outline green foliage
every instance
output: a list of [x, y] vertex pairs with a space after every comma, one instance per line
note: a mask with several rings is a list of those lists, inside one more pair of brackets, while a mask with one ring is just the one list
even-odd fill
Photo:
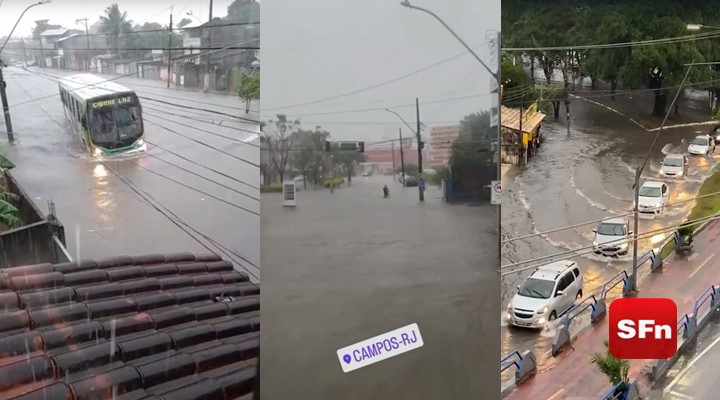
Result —
[[[406, 175], [415, 176], [417, 176], [419, 173], [418, 165], [414, 164], [405, 164], [404, 166], [404, 170]], [[399, 166], [395, 169], [397, 169], [396, 173], [400, 173], [402, 172], [402, 168], [403, 167]]]
[[325, 142], [330, 136], [329, 132], [323, 130], [318, 126], [314, 131], [306, 130], [300, 130], [295, 133], [296, 138], [295, 142], [297, 147], [291, 156], [290, 161], [294, 168], [301, 172], [304, 177], [311, 178], [314, 182], [318, 179], [320, 172], [325, 164], [326, 154], [324, 150], [324, 146]]
[[[684, 3], [667, 0], [648, 1], [598, 2], [581, 2], [565, 0], [550, 3], [518, 0], [503, 0], [502, 13], [502, 23], [504, 28], [503, 47], [544, 47], [620, 43], [684, 36], [689, 34], [686, 28], [688, 23], [718, 25], [720, 18], [720, 9], [705, 3], [694, 3], [690, 6]], [[577, 69], [581, 76], [589, 77], [594, 81], [601, 79], [609, 83], [613, 91], [618, 85], [626, 89], [654, 88], [656, 97], [653, 109], [653, 114], [662, 114], [667, 107], [670, 91], [681, 82], [687, 69], [685, 63], [713, 61], [720, 57], [720, 41], [712, 37], [704, 40], [688, 41], [629, 47], [583, 49], [573, 52], [540, 49], [525, 52], [526, 56], [534, 57], [544, 70], [547, 79], [556, 67], [566, 70]], [[693, 67], [687, 83], [707, 81], [720, 78], [718, 67]], [[720, 84], [694, 85], [699, 88], [718, 89]]]
[[332, 178], [326, 178], [323, 183], [324, 187], [326, 188], [330, 188], [331, 186], [336, 188], [342, 185], [345, 181], [345, 179], [341, 177], [336, 177]]
[[281, 183], [277, 183], [271, 185], [261, 186], [260, 191], [262, 193], [281, 193], [283, 189], [283, 187]]
[[63, 26], [57, 25], [49, 24], [49, 19], [45, 19], [43, 20], [36, 20], [35, 22], [36, 26], [32, 30], [33, 40], [40, 40], [41, 34], [47, 30], [59, 29]]
[[451, 160], [451, 165], [469, 165], [487, 162], [487, 153], [491, 147], [491, 144], [496, 141], [497, 135], [496, 131], [490, 127], [490, 114], [486, 111], [466, 115], [460, 123], [460, 131], [458, 137], [453, 144]]
[[594, 365], [604, 374], [608, 377], [612, 385], [616, 385], [622, 382], [627, 382], [630, 365], [629, 361], [615, 358], [609, 351], [609, 345], [607, 340], [605, 340], [604, 345], [605, 351], [601, 353], [594, 353], [590, 358], [590, 362]]
[[121, 11], [117, 3], [108, 6], [105, 10], [105, 15], [100, 16], [100, 33], [107, 34], [108, 45], [112, 48], [116, 49], [120, 47], [120, 36], [133, 31], [132, 26], [132, 21], [128, 19], [126, 11]]
[[260, 6], [258, 2], [254, 0], [235, 0], [227, 7], [228, 16], [227, 18], [229, 22], [238, 22], [243, 23], [260, 21]]
[[256, 70], [249, 71], [243, 70], [240, 75], [240, 84], [238, 90], [239, 98], [245, 102], [245, 108], [246, 114], [249, 113], [251, 102], [260, 98], [260, 72]]

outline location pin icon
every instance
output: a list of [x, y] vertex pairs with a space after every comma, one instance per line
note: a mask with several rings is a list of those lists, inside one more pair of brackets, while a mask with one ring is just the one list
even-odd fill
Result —
[[351, 358], [349, 354], [347, 354], [343, 356], [343, 360], [348, 364], [350, 363], [351, 359]]

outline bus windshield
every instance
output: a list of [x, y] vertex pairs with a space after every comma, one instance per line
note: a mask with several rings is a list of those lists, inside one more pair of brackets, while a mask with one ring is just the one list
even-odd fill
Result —
[[143, 131], [142, 118], [139, 103], [136, 96], [132, 95], [123, 95], [118, 97], [89, 101], [88, 104], [88, 116], [90, 133], [93, 143], [99, 146], [110, 148], [114, 148], [126, 146], [131, 144], [142, 135]]

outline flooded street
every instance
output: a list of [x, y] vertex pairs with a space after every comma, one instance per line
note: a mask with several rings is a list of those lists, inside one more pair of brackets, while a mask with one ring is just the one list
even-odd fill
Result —
[[[280, 194], [263, 194], [263, 264], [275, 266], [264, 274], [263, 321], [265, 332], [262, 337], [264, 395], [274, 399], [306, 398], [323, 399], [460, 399], [471, 393], [480, 393], [497, 383], [496, 373], [488, 369], [487, 359], [497, 357], [498, 336], [488, 320], [478, 317], [496, 310], [499, 294], [495, 262], [480, 262], [497, 257], [496, 209], [486, 202], [478, 205], [451, 205], [442, 202], [440, 188], [428, 185], [424, 203], [419, 203], [417, 187], [403, 188], [386, 175], [367, 178], [353, 178], [352, 185], [335, 191], [299, 191], [297, 208], [282, 208]], [[417, 323], [425, 344], [422, 348], [350, 373], [343, 373], [336, 354], [337, 349], [411, 323]], [[391, 197], [383, 200], [381, 188], [387, 183]]]
[[[629, 214], [632, 208], [634, 169], [641, 164], [662, 120], [649, 118], [653, 100], [646, 95], [618, 96], [614, 102], [607, 96], [586, 89], [575, 93], [593, 101], [576, 100], [571, 103], [572, 125], [568, 135], [562, 104], [560, 120], [556, 122], [551, 115], [547, 117], [541, 130], [546, 139], [536, 156], [531, 159], [527, 167], [510, 167], [505, 169], [503, 179], [504, 197], [502, 215], [504, 239], [528, 235], [600, 219]], [[641, 182], [649, 180], [666, 182], [670, 189], [669, 203], [694, 197], [703, 180], [720, 161], [720, 150], [708, 157], [688, 155], [690, 164], [687, 176], [678, 180], [663, 180], [659, 173], [662, 160], [666, 154], [680, 153], [687, 154], [687, 146], [694, 136], [708, 132], [712, 126], [692, 123], [710, 120], [706, 92], [691, 92], [680, 106], [680, 116], [671, 116], [666, 125], [671, 128], [661, 133], [642, 176]], [[581, 226], [510, 242], [504, 245], [501, 265], [505, 266], [544, 256], [582, 248], [585, 254], [570, 253], [552, 259], [572, 259], [578, 262], [584, 275], [584, 296], [598, 292], [607, 280], [623, 269], [632, 270], [632, 247], [627, 255], [616, 259], [603, 257], [589, 252], [597, 223]], [[552, 341], [553, 331], [537, 332], [506, 327], [504, 318], [505, 310], [515, 291], [532, 270], [502, 277], [502, 355], [517, 350], [535, 349], [539, 362], [544, 363]], [[667, 207], [658, 219], [640, 219], [639, 234], [679, 223], [693, 206], [693, 201]], [[655, 240], [667, 236], [669, 232], [640, 240], [639, 256], [651, 248]], [[504, 271], [547, 263], [551, 258], [510, 267]], [[691, 124], [677, 128], [672, 125]], [[633, 217], [628, 215], [631, 226]]]
[[19, 142], [12, 146], [3, 141], [2, 150], [18, 167], [12, 171], [29, 195], [41, 209], [47, 211], [47, 200], [54, 200], [59, 220], [64, 224], [70, 254], [76, 259], [151, 253], [220, 251], [259, 278], [259, 232], [260, 228], [258, 127], [257, 104], [252, 104], [255, 111], [245, 116], [243, 104], [236, 96], [165, 88], [166, 82], [145, 79], [102, 76], [136, 91], [143, 107], [147, 153], [99, 162], [90, 156], [68, 122], [58, 92], [57, 77], [68, 74], [59, 70], [6, 68], [5, 74], [13, 126]]

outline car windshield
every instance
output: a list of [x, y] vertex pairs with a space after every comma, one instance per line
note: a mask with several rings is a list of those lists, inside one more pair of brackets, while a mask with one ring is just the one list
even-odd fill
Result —
[[703, 146], [707, 146], [708, 142], [707, 138], [697, 137], [692, 141], [693, 146], [694, 145]]
[[663, 163], [664, 166], [673, 167], [681, 167], [683, 164], [682, 158], [666, 158]]
[[547, 299], [551, 297], [555, 282], [554, 281], [544, 280], [533, 278], [528, 278], [521, 287], [517, 294], [527, 297]]
[[639, 195], [642, 197], [661, 197], [661, 189], [658, 187], [650, 187], [644, 186], [640, 188]]
[[601, 235], [612, 236], [624, 236], [628, 233], [624, 224], [601, 223], [597, 229], [597, 233]]

